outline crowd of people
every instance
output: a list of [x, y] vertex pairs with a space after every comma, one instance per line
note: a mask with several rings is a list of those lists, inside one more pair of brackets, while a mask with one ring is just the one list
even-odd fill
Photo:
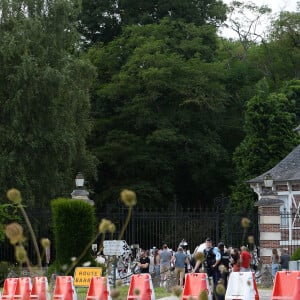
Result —
[[[206, 240], [194, 249], [192, 254], [188, 249], [188, 245], [186, 241], [182, 240], [176, 251], [169, 249], [167, 244], [163, 244], [161, 249], [154, 248], [152, 251], [141, 251], [138, 266], [142, 273], [147, 272], [157, 274], [160, 278], [160, 285], [163, 286], [166, 282], [172, 271], [176, 277], [177, 284], [183, 287], [186, 273], [205, 272], [212, 280], [214, 286], [221, 282], [226, 289], [229, 277], [231, 272], [245, 272], [256, 271], [258, 264], [258, 259], [257, 248], [252, 246], [251, 251], [244, 245], [239, 248], [225, 247], [224, 243], [220, 242], [214, 247], [211, 238], [206, 238]], [[287, 270], [290, 258], [286, 249], [281, 249], [281, 255], [279, 255], [277, 249], [273, 249], [272, 258], [272, 277], [275, 278], [276, 272], [280, 269]]]
[[[207, 238], [204, 242], [197, 246], [193, 252], [190, 252], [187, 241], [182, 240], [175, 251], [171, 250], [165, 242], [160, 249], [154, 247], [148, 251], [140, 248], [135, 251], [134, 256], [126, 257], [125, 262], [129, 260], [134, 263], [134, 267], [128, 272], [130, 264], [124, 265], [124, 259], [120, 261], [121, 266], [118, 271], [123, 271], [129, 273], [150, 273], [158, 277], [160, 281], [160, 286], [166, 286], [167, 282], [170, 277], [171, 273], [175, 276], [177, 285], [184, 287], [184, 279], [186, 273], [206, 272], [214, 287], [221, 283], [227, 289], [228, 280], [231, 272], [248, 272], [252, 271], [256, 272], [258, 265], [258, 255], [256, 246], [251, 245], [251, 249], [244, 245], [239, 248], [226, 247], [222, 241], [214, 246], [211, 238]], [[271, 258], [272, 262], [272, 277], [275, 278], [276, 273], [279, 269], [288, 270], [290, 257], [287, 252], [287, 249], [281, 249], [279, 256], [277, 249], [273, 249]]]
[[141, 273], [153, 273], [160, 276], [160, 284], [164, 285], [170, 275], [170, 271], [174, 271], [177, 282], [180, 286], [184, 286], [184, 281], [185, 273], [201, 272], [205, 272], [212, 278], [215, 285], [221, 280], [227, 285], [228, 276], [230, 272], [243, 271], [243, 272], [250, 271], [250, 266], [253, 261], [253, 255], [251, 255], [246, 246], [242, 246], [240, 249], [232, 248], [226, 248], [224, 243], [220, 242], [217, 246], [213, 247], [212, 241], [209, 237], [192, 252], [189, 251], [187, 242], [183, 239], [175, 252], [169, 248], [167, 244], [163, 244], [161, 249], [154, 248], [152, 251], [140, 249], [138, 263], [137, 265]]

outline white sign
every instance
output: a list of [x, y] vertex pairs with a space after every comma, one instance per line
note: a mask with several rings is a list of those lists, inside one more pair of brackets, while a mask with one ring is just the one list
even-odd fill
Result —
[[105, 240], [103, 243], [104, 248], [103, 253], [105, 255], [115, 255], [119, 256], [124, 254], [129, 247], [128, 246], [125, 240]]

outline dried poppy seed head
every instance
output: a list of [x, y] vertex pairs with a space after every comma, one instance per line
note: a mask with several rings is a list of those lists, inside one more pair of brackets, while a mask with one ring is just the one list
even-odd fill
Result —
[[15, 248], [15, 252], [16, 260], [20, 263], [25, 263], [27, 260], [27, 253], [25, 249], [21, 244], [20, 246], [16, 246]]
[[250, 226], [250, 222], [251, 222], [249, 219], [244, 217], [243, 219], [242, 217], [241, 224], [243, 228], [248, 228]]
[[14, 188], [13, 188], [7, 191], [7, 198], [12, 202], [15, 204], [20, 204], [22, 201], [21, 194], [19, 190]]
[[5, 233], [11, 244], [18, 244], [16, 243], [20, 242], [24, 241], [23, 230], [22, 226], [19, 224], [15, 222], [7, 225], [6, 225], [5, 229]]
[[99, 225], [99, 229], [98, 227], [99, 233], [105, 233], [109, 230], [109, 226], [113, 223], [111, 221], [106, 219], [102, 219]]
[[128, 207], [132, 207], [136, 205], [137, 201], [135, 192], [127, 189], [125, 189], [120, 193], [120, 197], [123, 203]]
[[50, 247], [51, 243], [49, 239], [47, 238], [42, 238], [40, 242], [43, 248], [46, 249]]

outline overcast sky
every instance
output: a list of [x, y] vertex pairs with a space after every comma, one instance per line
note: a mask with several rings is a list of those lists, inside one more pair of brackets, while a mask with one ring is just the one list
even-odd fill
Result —
[[[297, 0], [251, 0], [251, 2], [255, 3], [257, 6], [266, 5], [272, 9], [272, 14], [277, 14], [281, 11], [296, 11], [297, 4]], [[235, 38], [236, 37], [235, 33], [231, 30], [227, 29], [223, 29], [222, 31], [222, 35], [227, 37], [231, 37]], [[264, 25], [259, 28], [260, 31], [263, 31], [268, 25], [267, 21]], [[233, 0], [223, 0], [224, 3], [229, 4]], [[238, 0], [241, 2], [245, 2], [246, 3], [250, 1], [245, 0]]]

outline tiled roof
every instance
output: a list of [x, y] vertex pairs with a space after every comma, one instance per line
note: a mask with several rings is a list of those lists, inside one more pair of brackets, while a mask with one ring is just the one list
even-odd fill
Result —
[[266, 174], [271, 174], [272, 177], [275, 182], [298, 181], [300, 181], [300, 145], [299, 145], [282, 160], [275, 166], [271, 169], [262, 174], [257, 177], [246, 182], [248, 183], [262, 183]]

